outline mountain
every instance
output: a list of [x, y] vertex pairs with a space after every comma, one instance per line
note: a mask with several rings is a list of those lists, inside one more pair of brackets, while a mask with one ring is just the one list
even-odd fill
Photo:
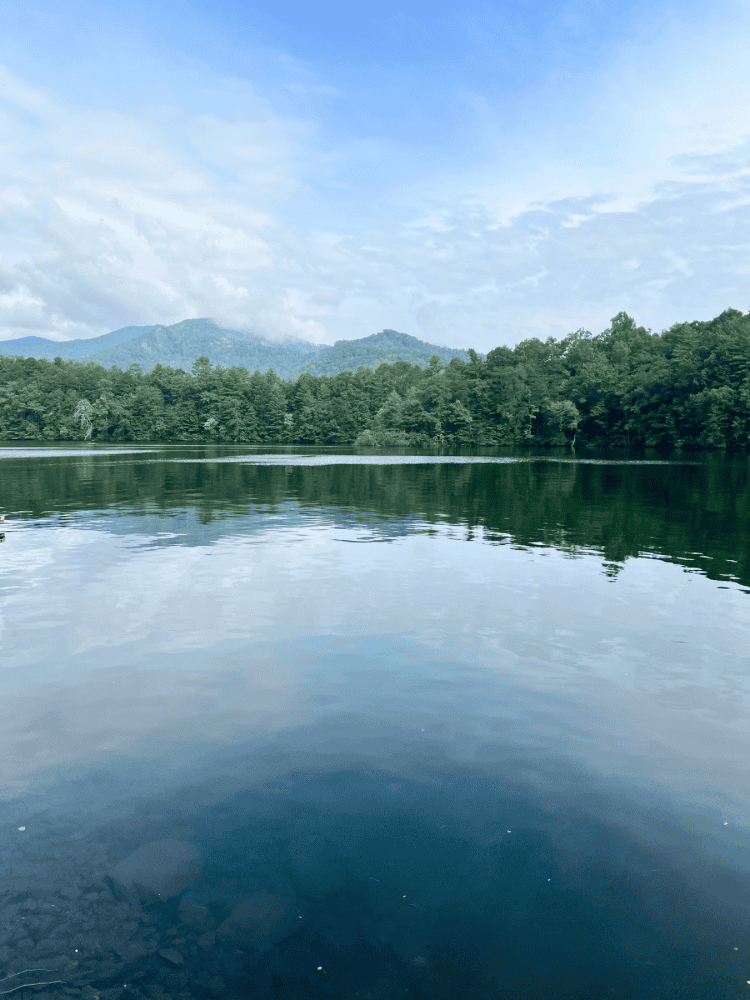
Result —
[[302, 364], [305, 358], [318, 350], [314, 345], [301, 341], [271, 342], [259, 337], [221, 328], [208, 319], [185, 320], [174, 325], [145, 328], [125, 342], [95, 353], [91, 359], [108, 367], [112, 364], [124, 369], [137, 362], [146, 371], [154, 367], [157, 363], [189, 371], [197, 357], [207, 356], [213, 364], [220, 364], [225, 367], [242, 366], [250, 371], [263, 370], [273, 367], [279, 375], [284, 375]]
[[337, 341], [333, 346], [320, 348], [314, 357], [305, 361], [299, 372], [305, 371], [315, 375], [332, 375], [345, 370], [354, 370], [360, 366], [374, 368], [383, 363], [393, 364], [398, 361], [404, 361], [425, 367], [436, 353], [444, 363], [449, 363], [454, 356], [466, 361], [469, 357], [465, 351], [440, 347], [422, 341], [412, 336], [391, 330], [384, 331], [361, 339]]
[[424, 366], [435, 353], [447, 364], [454, 356], [466, 361], [467, 352], [432, 345], [409, 335], [388, 330], [357, 340], [341, 340], [330, 346], [315, 345], [304, 341], [271, 342], [259, 337], [222, 328], [207, 319], [192, 319], [168, 326], [127, 327], [96, 338], [59, 342], [33, 336], [0, 343], [0, 354], [52, 359], [57, 356], [80, 361], [93, 361], [108, 367], [115, 365], [124, 369], [137, 362], [145, 372], [160, 364], [189, 370], [200, 355], [226, 367], [241, 366], [251, 371], [273, 368], [282, 378], [295, 378], [303, 372], [319, 375], [331, 375], [362, 366], [374, 368], [381, 364], [402, 361]]
[[141, 334], [145, 334], [159, 328], [155, 327], [127, 327], [98, 337], [59, 342], [33, 336], [0, 342], [0, 354], [52, 359], [58, 355], [64, 359], [89, 360], [99, 353], [126, 342]]

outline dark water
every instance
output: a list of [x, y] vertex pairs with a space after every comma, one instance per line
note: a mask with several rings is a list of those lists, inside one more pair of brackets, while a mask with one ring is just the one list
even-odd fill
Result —
[[0, 857], [0, 988], [15, 997], [157, 1000], [167, 997], [556, 998], [745, 998], [750, 990], [750, 725], [750, 487], [747, 461], [632, 462], [505, 454], [462, 458], [175, 447], [117, 451], [91, 448], [0, 449], [0, 504], [6, 537], [0, 549]]

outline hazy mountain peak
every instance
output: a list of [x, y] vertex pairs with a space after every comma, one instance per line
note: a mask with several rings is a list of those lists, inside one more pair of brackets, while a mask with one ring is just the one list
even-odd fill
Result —
[[158, 364], [190, 370], [195, 360], [202, 355], [225, 367], [242, 366], [251, 371], [273, 368], [282, 377], [293, 378], [305, 371], [319, 375], [332, 375], [362, 366], [374, 368], [381, 364], [401, 361], [424, 366], [435, 353], [446, 362], [453, 357], [467, 358], [465, 352], [429, 344], [410, 335], [389, 329], [355, 340], [339, 340], [333, 346], [317, 345], [301, 340], [272, 341], [252, 333], [224, 328], [209, 318], [190, 318], [168, 326], [125, 327], [95, 338], [59, 342], [32, 337], [0, 343], [0, 354], [53, 359], [56, 355], [66, 359], [95, 362], [108, 367], [114, 365], [125, 369], [136, 362], [146, 371]]

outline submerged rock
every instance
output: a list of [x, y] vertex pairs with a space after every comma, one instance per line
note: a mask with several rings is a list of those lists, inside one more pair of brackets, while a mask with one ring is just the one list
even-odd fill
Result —
[[181, 899], [178, 912], [181, 924], [197, 933], [213, 930], [215, 926], [215, 922], [208, 907], [190, 893], [185, 893]]
[[208, 931], [200, 936], [197, 940], [197, 944], [200, 949], [205, 952], [209, 952], [214, 946], [216, 942], [216, 934], [212, 931]]
[[114, 884], [128, 896], [146, 899], [153, 897], [168, 899], [178, 895], [193, 885], [198, 877], [200, 869], [200, 854], [191, 843], [166, 839], [162, 839], [142, 845], [112, 869], [110, 875]]
[[270, 894], [265, 888], [242, 900], [235, 906], [230, 915], [219, 927], [215, 933], [218, 938], [239, 949], [261, 952], [266, 951], [286, 937], [296, 929], [299, 922], [299, 907], [293, 897]]
[[184, 959], [181, 953], [174, 949], [162, 949], [157, 953], [166, 961], [175, 966], [182, 966], [184, 963]]

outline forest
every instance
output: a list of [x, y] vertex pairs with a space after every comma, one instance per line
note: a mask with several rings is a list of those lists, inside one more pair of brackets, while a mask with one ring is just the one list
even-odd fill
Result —
[[472, 349], [466, 362], [454, 357], [446, 366], [436, 354], [426, 367], [399, 362], [326, 376], [303, 375], [284, 381], [271, 369], [265, 372], [215, 365], [202, 356], [189, 371], [158, 365], [146, 374], [135, 364], [125, 370], [85, 362], [0, 356], [0, 441], [182, 442], [416, 447], [587, 446], [634, 450], [711, 449], [747, 450], [750, 439], [750, 316], [730, 308], [713, 320], [677, 324], [663, 333], [651, 333], [622, 311], [600, 335], [580, 330], [562, 339], [528, 339], [513, 347], [497, 347], [484, 357]]

